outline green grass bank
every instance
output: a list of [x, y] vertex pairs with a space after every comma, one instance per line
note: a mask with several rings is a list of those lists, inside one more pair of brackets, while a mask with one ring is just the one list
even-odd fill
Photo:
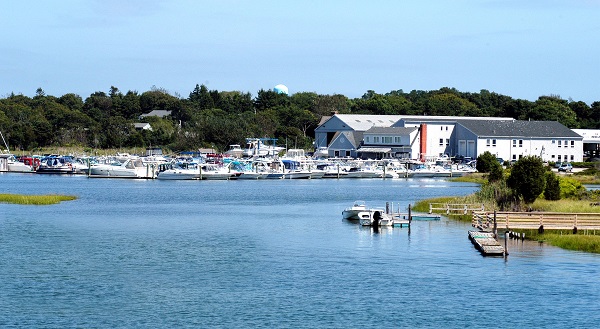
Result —
[[57, 195], [31, 195], [9, 194], [0, 194], [0, 203], [5, 203], [25, 205], [48, 205], [55, 204], [59, 203], [63, 201], [69, 201], [77, 199], [75, 196]]

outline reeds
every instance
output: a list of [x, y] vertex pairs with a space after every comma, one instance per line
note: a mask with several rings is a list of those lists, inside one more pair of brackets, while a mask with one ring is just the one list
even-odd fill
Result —
[[7, 203], [25, 205], [45, 205], [56, 204], [63, 201], [69, 201], [77, 199], [75, 196], [59, 195], [31, 195], [9, 194], [0, 194], [0, 203]]

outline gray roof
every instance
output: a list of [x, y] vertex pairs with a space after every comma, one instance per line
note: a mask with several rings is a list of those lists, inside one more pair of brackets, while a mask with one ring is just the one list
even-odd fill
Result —
[[373, 127], [364, 132], [366, 133], [364, 134], [383, 134], [404, 135], [408, 135], [414, 131], [419, 129], [416, 127]]
[[331, 118], [335, 117], [342, 121], [352, 129], [356, 131], [365, 131], [374, 126], [381, 126], [388, 127], [397, 122], [401, 117], [400, 115], [376, 115], [354, 114], [336, 114]]
[[459, 120], [458, 123], [479, 137], [512, 137], [541, 138], [577, 138], [581, 139], [582, 137], [557, 121], [499, 121], [477, 120]]
[[159, 117], [165, 117], [171, 114], [171, 111], [169, 110], [154, 110], [150, 112], [145, 114], [141, 114], [140, 117], [156, 116]]

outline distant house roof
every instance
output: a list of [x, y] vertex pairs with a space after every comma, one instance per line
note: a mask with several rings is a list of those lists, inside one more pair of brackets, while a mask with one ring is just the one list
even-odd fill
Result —
[[138, 130], [152, 130], [152, 128], [150, 124], [148, 123], [134, 123], [134, 128]]
[[408, 135], [414, 131], [419, 129], [416, 127], [373, 127], [364, 132], [366, 134], [378, 134], [382, 135], [386, 134], [401, 135]]
[[354, 148], [357, 148], [363, 138], [363, 132], [358, 132], [342, 131], [340, 132], [336, 132], [333, 137], [332, 140], [337, 140], [340, 136], [341, 135], [346, 137], [346, 138], [349, 142]]
[[[376, 115], [354, 114], [336, 114], [330, 118], [326, 121], [336, 118], [340, 120], [346, 124], [350, 128], [356, 131], [365, 131], [374, 126], [388, 127], [398, 121], [402, 117], [399, 115]], [[325, 122], [321, 122], [322, 125]]]
[[458, 123], [479, 137], [502, 137], [553, 138], [577, 138], [582, 139], [582, 137], [557, 121], [500, 121], [478, 120], [459, 120]]
[[515, 119], [508, 117], [477, 117], [455, 116], [431, 116], [415, 115], [413, 116], [401, 116], [400, 119], [406, 122], [446, 122], [469, 121], [479, 121], [483, 120], [490, 121], [516, 121]]
[[145, 114], [141, 114], [140, 117], [141, 118], [147, 117], [150, 116], [155, 116], [163, 118], [171, 114], [171, 111], [167, 110], [154, 110], [150, 112]]

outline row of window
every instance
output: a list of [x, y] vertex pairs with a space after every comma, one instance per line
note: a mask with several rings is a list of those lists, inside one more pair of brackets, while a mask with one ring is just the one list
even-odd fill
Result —
[[[523, 140], [519, 140], [513, 139], [512, 142], [512, 147], [523, 147]], [[495, 139], [487, 139], [486, 142], [486, 146], [489, 147], [496, 147], [496, 144], [497, 140]], [[569, 147], [569, 141], [567, 140], [564, 141], [564, 145], [561, 140], [558, 140], [558, 145], [559, 149], [563, 144], [564, 148]], [[571, 149], [575, 147], [574, 141], [570, 141], [570, 145]], [[556, 140], [552, 140], [552, 144], [556, 144]], [[441, 144], [441, 140], [440, 138], [440, 142]]]
[[[563, 141], [559, 140], [557, 142], [558, 145], [556, 146], [560, 148], [563, 144], [565, 146], [563, 147], [568, 147], [569, 143], [569, 141], [568, 140], [564, 140], [564, 144], [560, 143]], [[571, 148], [574, 148], [574, 141], [570, 141], [570, 144]], [[552, 140], [552, 144], [556, 144], [556, 141], [554, 140]]]
[[[444, 146], [444, 139], [442, 138], [440, 138], [439, 141], [439, 146]], [[446, 141], [445, 146], [449, 146], [450, 144], [450, 139], [445, 139], [445, 143]]]
[[[373, 143], [394, 144], [400, 144], [401, 142], [401, 137], [397, 136], [391, 137], [393, 136], [382, 136], [384, 137], [377, 136], [373, 136]], [[371, 139], [370, 136], [365, 136], [365, 142], [367, 143], [371, 143]]]

